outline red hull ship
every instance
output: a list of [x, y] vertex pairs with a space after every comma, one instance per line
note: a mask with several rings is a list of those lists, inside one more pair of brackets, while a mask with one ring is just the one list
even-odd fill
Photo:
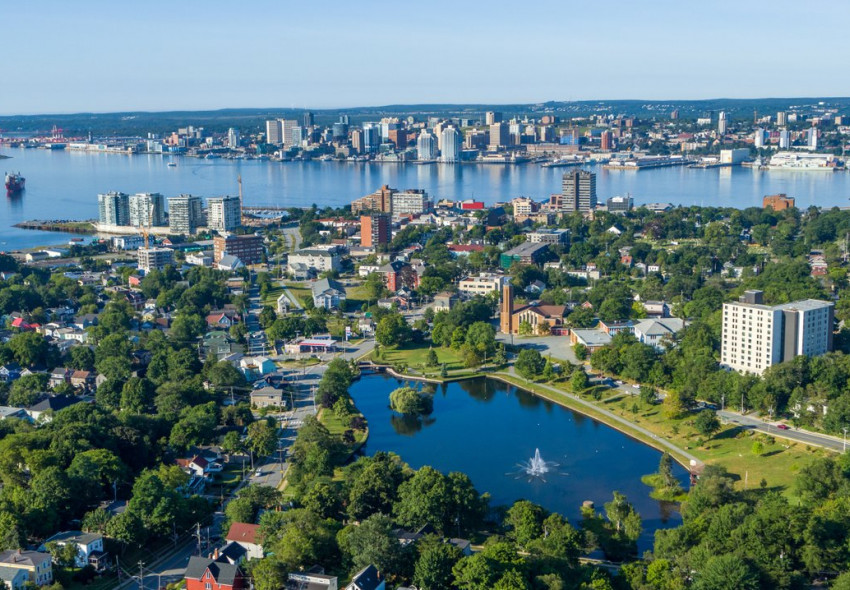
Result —
[[25, 178], [20, 175], [20, 173], [5, 173], [5, 186], [8, 193], [15, 193], [23, 191], [25, 187]]

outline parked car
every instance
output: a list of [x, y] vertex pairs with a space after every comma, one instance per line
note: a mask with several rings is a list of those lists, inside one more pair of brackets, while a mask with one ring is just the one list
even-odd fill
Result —
[[789, 428], [786, 424], [782, 423], [781, 423], [777, 425], [777, 428], [781, 430], [788, 430]]

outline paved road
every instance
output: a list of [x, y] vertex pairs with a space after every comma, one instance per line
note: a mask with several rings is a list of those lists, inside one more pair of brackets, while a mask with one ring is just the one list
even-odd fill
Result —
[[843, 439], [822, 434], [799, 430], [790, 426], [784, 430], [777, 427], [778, 422], [769, 422], [754, 416], [745, 415], [727, 410], [720, 410], [716, 413], [723, 420], [775, 436], [807, 444], [819, 446], [841, 452], [845, 449]]

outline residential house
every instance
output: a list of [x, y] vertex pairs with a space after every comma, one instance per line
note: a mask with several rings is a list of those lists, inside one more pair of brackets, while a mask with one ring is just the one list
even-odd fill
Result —
[[609, 322], [599, 321], [599, 328], [612, 337], [623, 332], [634, 333], [634, 325], [631, 321], [613, 322]]
[[241, 321], [241, 316], [234, 310], [216, 310], [211, 312], [206, 318], [208, 326], [212, 328], [217, 328], [228, 329]]
[[80, 397], [63, 394], [57, 395], [49, 395], [45, 394], [38, 402], [26, 408], [26, 412], [30, 419], [37, 422], [43, 416], [45, 420], [49, 420], [52, 414], [84, 400]]
[[221, 464], [199, 454], [197, 454], [189, 458], [177, 459], [176, 462], [184, 471], [195, 477], [205, 478], [214, 473], [221, 472], [223, 468]]
[[224, 254], [218, 262], [216, 266], [217, 270], [230, 271], [231, 272], [244, 267], [244, 263], [236, 256], [229, 254]]
[[48, 553], [43, 552], [17, 549], [19, 550], [7, 550], [0, 553], [0, 567], [4, 568], [22, 570], [26, 572], [29, 579], [28, 581], [40, 586], [48, 585], [53, 583], [52, 560], [52, 556]]
[[388, 290], [394, 292], [402, 288], [415, 289], [419, 287], [420, 275], [414, 266], [406, 262], [398, 260], [394, 260], [380, 268], [379, 272], [384, 275], [384, 281]]
[[374, 565], [368, 565], [354, 575], [350, 584], [346, 586], [345, 590], [385, 590], [385, 582], [380, 573]]
[[670, 306], [664, 301], [647, 300], [642, 302], [643, 307], [648, 317], [653, 318], [666, 318], [670, 317]]
[[250, 394], [251, 407], [255, 409], [269, 408], [285, 408], [286, 404], [283, 397], [283, 390], [268, 386], [253, 390]]
[[28, 419], [27, 413], [24, 409], [20, 408], [13, 407], [7, 406], [0, 406], [0, 420], [4, 420], [8, 418]]
[[82, 314], [75, 317], [73, 321], [73, 325], [79, 329], [84, 330], [89, 327], [97, 325], [98, 321], [98, 315], [93, 313], [86, 314]]
[[283, 292], [277, 299], [276, 304], [277, 313], [280, 315], [284, 315], [289, 313], [290, 307], [292, 305], [292, 301], [288, 298], [287, 292]]
[[639, 322], [634, 326], [634, 334], [638, 341], [661, 350], [664, 342], [668, 341], [673, 342], [676, 336], [685, 326], [684, 320], [677, 318], [656, 318], [652, 319], [646, 319]]
[[79, 370], [74, 370], [70, 377], [70, 383], [72, 387], [87, 391], [93, 389], [95, 384], [95, 374], [89, 371]]
[[314, 305], [318, 308], [329, 309], [337, 309], [346, 298], [346, 294], [344, 286], [336, 280], [325, 278], [314, 282], [311, 288]]
[[26, 569], [0, 566], [0, 578], [8, 590], [23, 590], [26, 586], [30, 579], [29, 573]]
[[21, 367], [16, 363], [8, 363], [5, 365], [0, 366], [0, 382], [9, 383], [17, 379], [21, 376]]
[[287, 583], [285, 587], [286, 590], [337, 590], [338, 586], [338, 581], [337, 577], [324, 574], [324, 569], [319, 566], [315, 566], [302, 572], [289, 573]]
[[73, 372], [71, 369], [64, 367], [57, 367], [51, 373], [48, 382], [48, 386], [54, 389], [65, 383], [70, 383], [70, 378]]
[[239, 362], [239, 369], [249, 381], [255, 380], [265, 375], [275, 372], [277, 368], [274, 362], [266, 356], [256, 356], [254, 357], [242, 357]]
[[458, 289], [459, 293], [469, 296], [481, 295], [485, 296], [494, 291], [499, 292], [505, 277], [502, 275], [497, 275], [482, 273], [477, 276], [470, 276], [463, 279], [458, 283]]
[[108, 565], [108, 555], [104, 549], [103, 535], [96, 533], [86, 533], [79, 531], [65, 531], [54, 535], [46, 540], [39, 550], [46, 551], [47, 545], [53, 542], [60, 546], [71, 544], [77, 545], [78, 551], [75, 567], [81, 568], [92, 565], [96, 571], [104, 571]]
[[247, 559], [262, 559], [265, 555], [259, 535], [259, 525], [247, 523], [233, 522], [226, 536], [226, 540], [230, 542], [236, 543], [244, 548], [247, 552]]
[[246, 581], [243, 573], [238, 565], [197, 556], [192, 556], [189, 560], [184, 577], [186, 581], [186, 590], [241, 590], [246, 587]]

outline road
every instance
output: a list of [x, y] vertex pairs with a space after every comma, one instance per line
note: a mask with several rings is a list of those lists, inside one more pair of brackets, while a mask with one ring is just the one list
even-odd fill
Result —
[[790, 426], [786, 429], [779, 429], [776, 422], [769, 422], [754, 416], [745, 415], [727, 410], [719, 410], [716, 415], [725, 421], [736, 424], [775, 436], [806, 444], [819, 446], [840, 452], [844, 452], [844, 442], [840, 438], [813, 432], [796, 429]]

